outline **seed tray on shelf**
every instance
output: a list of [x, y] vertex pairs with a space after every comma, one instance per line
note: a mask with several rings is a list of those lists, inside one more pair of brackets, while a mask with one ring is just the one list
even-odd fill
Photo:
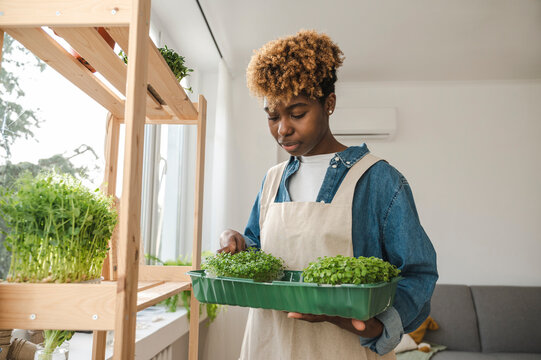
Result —
[[212, 277], [207, 275], [204, 270], [197, 270], [186, 273], [191, 276], [194, 295], [200, 302], [221, 304], [287, 311], [311, 314], [321, 314], [366, 320], [384, 311], [393, 304], [397, 284], [402, 278], [397, 276], [388, 282], [355, 285], [351, 284], [333, 285], [306, 283], [302, 281], [302, 271], [285, 271], [282, 280], [267, 283], [263, 282], [256, 282], [250, 279], [226, 277]]

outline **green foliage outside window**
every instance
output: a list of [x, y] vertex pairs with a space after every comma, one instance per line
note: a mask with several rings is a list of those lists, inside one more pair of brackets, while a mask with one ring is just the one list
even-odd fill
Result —
[[[190, 318], [190, 307], [191, 291], [184, 291], [169, 298], [160, 303], [166, 306], [168, 312], [175, 312], [179, 304], [179, 297], [182, 301], [182, 303], [187, 311], [188, 319]], [[180, 256], [177, 260], [172, 260], [164, 261], [154, 256], [147, 254], [146, 256], [147, 260], [158, 263], [165, 266], [192, 266], [192, 261], [188, 256], [184, 257]], [[218, 313], [222, 307], [221, 305], [206, 303], [208, 304], [200, 304], [199, 309], [201, 315], [203, 305], [205, 305], [208, 319], [209, 319], [208, 325], [214, 321]], [[212, 256], [212, 252], [208, 251], [204, 251], [202, 257]]]

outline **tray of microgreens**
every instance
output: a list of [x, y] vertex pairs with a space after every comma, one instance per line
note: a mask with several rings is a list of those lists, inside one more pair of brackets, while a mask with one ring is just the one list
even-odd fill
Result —
[[321, 314], [366, 320], [384, 311], [393, 304], [398, 282], [402, 279], [399, 275], [400, 271], [397, 267], [377, 257], [346, 257], [341, 255], [319, 258], [301, 271], [285, 270], [283, 260], [265, 252], [251, 249], [236, 254], [222, 253], [206, 258], [202, 265], [202, 270], [187, 272], [191, 277], [195, 297], [201, 302], [222, 304], [314, 314]]

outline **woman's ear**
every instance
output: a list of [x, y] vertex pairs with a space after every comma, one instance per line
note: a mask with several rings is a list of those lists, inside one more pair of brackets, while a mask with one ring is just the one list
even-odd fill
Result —
[[330, 115], [334, 112], [336, 104], [336, 96], [334, 92], [330, 94], [326, 97], [324, 109], [328, 115]]

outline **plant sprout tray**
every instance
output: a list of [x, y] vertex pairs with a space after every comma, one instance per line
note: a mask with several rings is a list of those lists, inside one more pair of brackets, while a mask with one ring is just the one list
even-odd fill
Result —
[[384, 311], [393, 304], [397, 284], [401, 277], [395, 277], [389, 282], [370, 284], [352, 285], [348, 284], [336, 285], [322, 285], [302, 282], [302, 271], [284, 271], [284, 276], [281, 280], [270, 283], [258, 282], [249, 279], [226, 277], [208, 277], [204, 270], [197, 270], [186, 273], [191, 276], [194, 295], [200, 302], [221, 304], [313, 314], [321, 314], [366, 320]]

